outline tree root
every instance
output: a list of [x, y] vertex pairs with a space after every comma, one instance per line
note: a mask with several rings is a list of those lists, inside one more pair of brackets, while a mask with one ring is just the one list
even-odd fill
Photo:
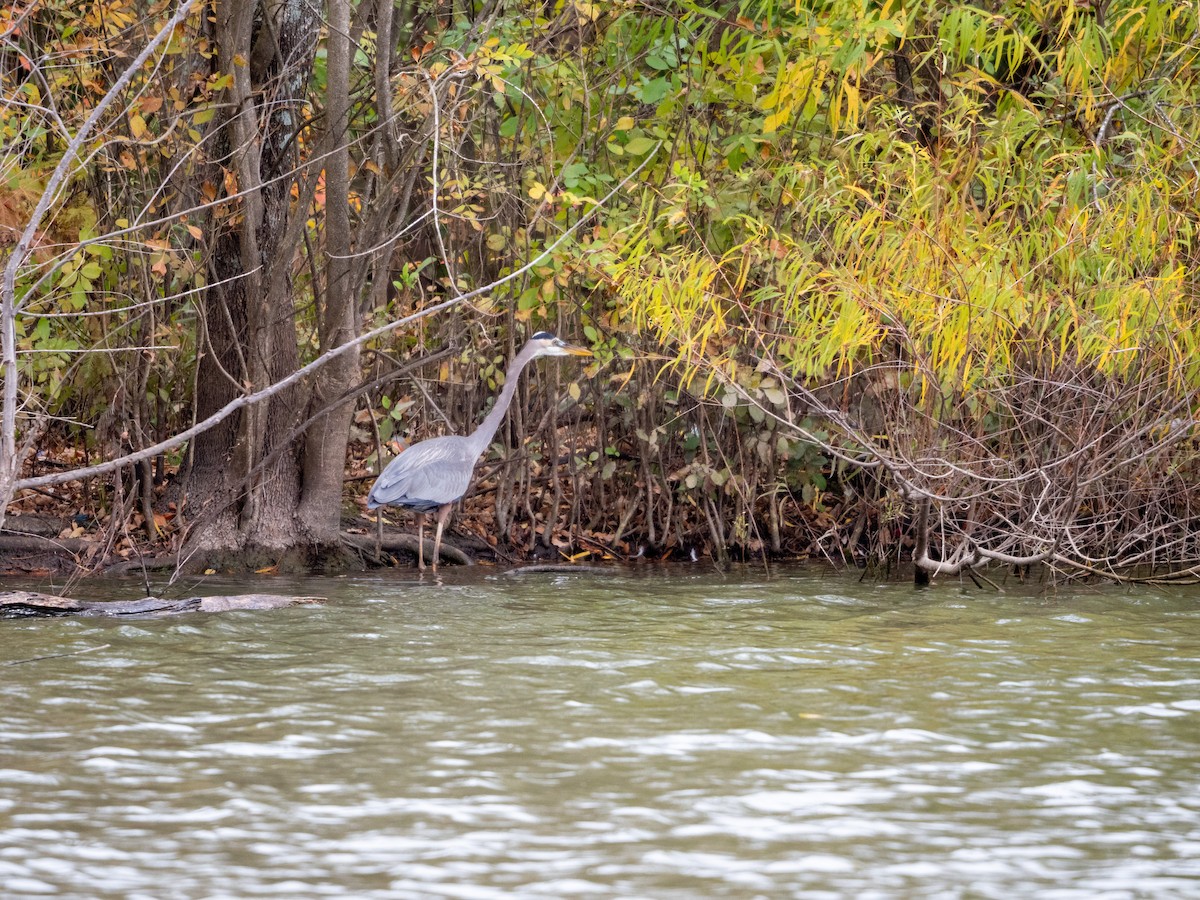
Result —
[[626, 570], [619, 567], [582, 564], [531, 564], [505, 570], [505, 575], [519, 575], [545, 573], [566, 574], [612, 575], [623, 574]]
[[[387, 551], [404, 551], [417, 556], [419, 543], [416, 536], [405, 533], [390, 533], [384, 535], [382, 542], [378, 545], [379, 549]], [[342, 539], [345, 544], [369, 556], [374, 556], [377, 545], [375, 535], [369, 535], [342, 533]], [[463, 551], [449, 544], [443, 539], [440, 550], [442, 559], [461, 565], [470, 566], [476, 564], [474, 559]], [[424, 555], [427, 560], [433, 560], [433, 540], [424, 540]]]

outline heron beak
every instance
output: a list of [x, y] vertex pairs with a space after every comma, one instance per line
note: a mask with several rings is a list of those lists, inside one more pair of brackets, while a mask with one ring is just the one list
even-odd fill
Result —
[[558, 348], [568, 355], [583, 357], [593, 357], [592, 351], [583, 347], [564, 343]]

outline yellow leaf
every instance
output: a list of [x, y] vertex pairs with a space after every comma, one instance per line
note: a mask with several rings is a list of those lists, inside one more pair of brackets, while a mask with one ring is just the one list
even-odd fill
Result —
[[544, 185], [535, 181], [528, 190], [529, 196], [535, 201], [543, 198], [546, 193], [546, 189]]
[[768, 134], [773, 133], [777, 131], [780, 125], [786, 123], [790, 111], [786, 109], [770, 114], [764, 118], [763, 127], [763, 133]]
[[147, 136], [148, 132], [144, 118], [139, 113], [134, 113], [130, 118], [130, 130], [134, 139], [140, 140]]
[[624, 132], [633, 128], [635, 124], [634, 118], [630, 116], [623, 116], [615, 123], [614, 130]]

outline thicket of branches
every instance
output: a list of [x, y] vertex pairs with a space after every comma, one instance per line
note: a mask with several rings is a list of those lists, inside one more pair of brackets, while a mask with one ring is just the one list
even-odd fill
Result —
[[[285, 60], [255, 98], [260, 134], [283, 135], [266, 95], [295, 97], [276, 182], [249, 186], [239, 165], [238, 72], [269, 71], [261, 59], [223, 59], [212, 28], [226, 4], [195, 10], [143, 64], [129, 65], [177, 6], [108, 0], [87, 7], [27, 1], [0, 12], [0, 253], [13, 246], [60, 166], [66, 169], [24, 258], [8, 257], [12, 274], [12, 455], [35, 488], [22, 437], [76, 448], [78, 461], [111, 458], [176, 436], [221, 404], [260, 393], [355, 335], [381, 329], [335, 391], [314, 373], [295, 382], [322, 402], [276, 409], [223, 439], [258, 433], [258, 461], [189, 512], [192, 444], [145, 458], [135, 478], [95, 477], [79, 501], [115, 526], [138, 510], [153, 543], [180, 542], [191, 525], [235, 508], [247, 530], [259, 490], [305, 476], [306, 456], [291, 461], [296, 474], [270, 466], [341, 397], [354, 398], [350, 475], [368, 475], [381, 440], [471, 429], [524, 335], [543, 326], [593, 346], [599, 362], [582, 377], [550, 365], [531, 377], [481, 475], [466, 521], [511, 554], [556, 545], [565, 552], [786, 553], [881, 563], [911, 557], [927, 572], [1043, 562], [1063, 572], [1190, 578], [1200, 561], [1190, 522], [1195, 498], [1197, 350], [1197, 9], [1185, 4], [1131, 2], [857, 3], [692, 2], [348, 3], [331, 14], [305, 57]], [[262, 275], [215, 264], [261, 192], [289, 223], [292, 244], [262, 288], [287, 286], [289, 318], [269, 360], [219, 359], [228, 380], [222, 397], [204, 399], [227, 287]], [[347, 33], [351, 52], [343, 110], [331, 109], [330, 34]], [[115, 102], [72, 158], [64, 155], [74, 134], [116, 84]], [[342, 513], [358, 515], [362, 483], [350, 481]], [[178, 468], [180, 481], [167, 494], [154, 483]], [[638, 178], [598, 206], [641, 163]], [[455, 300], [507, 277], [494, 291]]]

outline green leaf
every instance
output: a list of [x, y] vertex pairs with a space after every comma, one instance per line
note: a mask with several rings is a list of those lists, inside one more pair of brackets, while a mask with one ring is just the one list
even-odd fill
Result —
[[569, 189], [573, 189], [577, 187], [582, 177], [587, 174], [588, 168], [586, 163], [578, 162], [565, 166], [562, 170], [561, 176], [564, 185]]
[[525, 290], [518, 298], [518, 310], [525, 311], [531, 310], [538, 306], [540, 302], [539, 289], [536, 287]]
[[668, 80], [664, 78], [657, 78], [648, 81], [642, 85], [639, 92], [641, 101], [648, 104], [656, 104], [663, 100], [670, 91], [670, 84]]
[[656, 146], [658, 142], [648, 137], [642, 136], [633, 138], [624, 145], [624, 151], [632, 155], [643, 155], [651, 150]]

